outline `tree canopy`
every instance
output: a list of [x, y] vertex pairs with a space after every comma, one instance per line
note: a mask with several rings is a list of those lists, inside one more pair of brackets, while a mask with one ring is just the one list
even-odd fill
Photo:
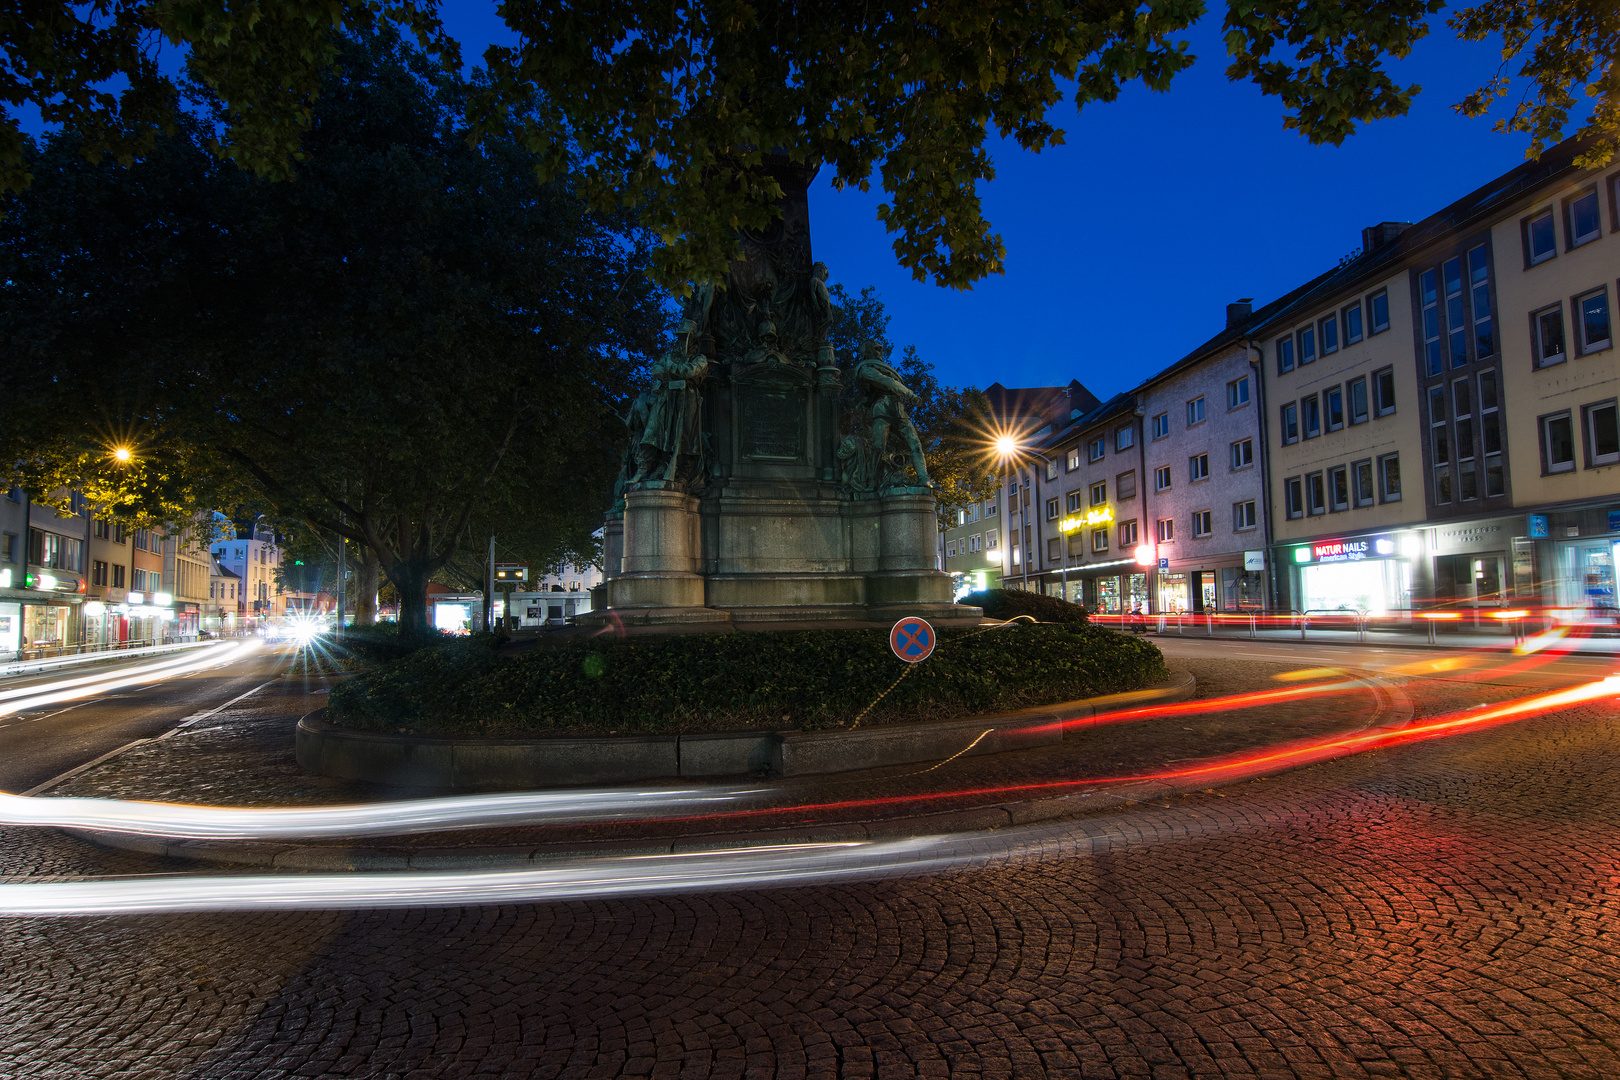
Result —
[[[760, 162], [769, 151], [828, 164], [838, 185], [881, 184], [896, 257], [919, 279], [962, 288], [1002, 268], [1003, 244], [981, 212], [977, 184], [995, 175], [985, 142], [992, 131], [1034, 152], [1064, 140], [1052, 110], [1069, 98], [1077, 108], [1114, 100], [1128, 83], [1165, 91], [1194, 58], [1178, 35], [1206, 13], [1202, 0], [1031, 4], [997, 0], [839, 0], [814, 6], [783, 0], [506, 0], [499, 10], [521, 42], [486, 51], [490, 80], [468, 104], [475, 136], [514, 132], [546, 178], [576, 172], [584, 195], [600, 210], [633, 206], [662, 240], [652, 271], [667, 286], [721, 278], [734, 252], [736, 228], [765, 226], [780, 194]], [[196, 0], [112, 0], [89, 6], [58, 0], [0, 16], [0, 97], [13, 106], [31, 104], [75, 134], [83, 153], [132, 160], [162, 130], [173, 130], [180, 94], [156, 60], [162, 41], [185, 50], [187, 72], [223, 104], [213, 149], [258, 175], [288, 177], [309, 151], [317, 100], [338, 57], [333, 31], [385, 21], [407, 26], [448, 71], [461, 63], [429, 0], [297, 0], [217, 4]], [[1284, 123], [1314, 142], [1340, 143], [1363, 122], [1404, 114], [1419, 87], [1399, 85], [1387, 69], [1428, 33], [1445, 0], [1228, 0], [1224, 15], [1230, 78], [1251, 81], [1283, 103]], [[1582, 96], [1597, 100], [1578, 130], [1592, 136], [1583, 161], [1605, 164], [1620, 141], [1620, 8], [1587, 0], [1486, 0], [1450, 11], [1449, 26], [1467, 41], [1501, 37], [1503, 65], [1456, 107], [1477, 116], [1518, 85], [1524, 97], [1498, 126], [1528, 135], [1531, 155], [1569, 132]], [[0, 184], [19, 188], [30, 175], [17, 122], [0, 123]]]

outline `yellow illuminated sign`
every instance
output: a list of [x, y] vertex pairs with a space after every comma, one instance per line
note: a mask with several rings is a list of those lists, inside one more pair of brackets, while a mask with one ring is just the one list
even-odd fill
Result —
[[1114, 519], [1111, 508], [1106, 506], [1092, 509], [1083, 515], [1075, 515], [1060, 521], [1058, 527], [1061, 532], [1068, 533], [1086, 526], [1093, 526], [1111, 523]]

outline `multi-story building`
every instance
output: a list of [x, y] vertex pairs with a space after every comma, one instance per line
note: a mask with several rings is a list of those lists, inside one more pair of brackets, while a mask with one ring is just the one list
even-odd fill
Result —
[[274, 532], [252, 523], [236, 524], [234, 537], [214, 541], [211, 552], [222, 567], [231, 571], [238, 579], [234, 582], [226, 581], [235, 601], [235, 613], [239, 627], [249, 627], [259, 620], [284, 614], [281, 589], [276, 580], [276, 570], [281, 561], [282, 552]]
[[210, 518], [200, 514], [197, 519], [184, 525], [168, 529], [162, 539], [163, 589], [171, 598], [174, 615], [171, 633], [178, 640], [195, 640], [201, 628], [203, 612], [210, 600], [210, 582], [213, 559], [207, 543], [211, 539]]
[[239, 606], [246, 597], [246, 591], [242, 586], [242, 580], [238, 574], [221, 563], [218, 557], [210, 554], [209, 598], [203, 610], [200, 629], [216, 635], [228, 635], [236, 632], [246, 625], [246, 619], [239, 619]]
[[953, 575], [958, 596], [991, 587], [993, 578], [999, 578], [1001, 571], [1001, 522], [999, 513], [1000, 495], [949, 511], [953, 523], [942, 532], [942, 568]]
[[26, 530], [26, 545], [21, 553], [20, 576], [12, 576], [12, 589], [4, 591], [13, 599], [0, 598], [0, 614], [17, 619], [17, 649], [30, 652], [51, 650], [80, 644], [83, 629], [80, 610], [87, 592], [85, 564], [90, 518], [82, 496], [72, 495], [71, 512], [65, 516], [30, 500], [20, 492], [18, 501], [23, 508], [20, 527]]

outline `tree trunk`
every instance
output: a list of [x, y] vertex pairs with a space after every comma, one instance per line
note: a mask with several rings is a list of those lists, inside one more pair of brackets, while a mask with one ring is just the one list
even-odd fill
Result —
[[370, 626], [375, 624], [377, 619], [377, 596], [380, 565], [376, 555], [369, 545], [359, 545], [362, 552], [362, 559], [356, 581], [355, 619], [354, 624], [358, 626]]
[[423, 639], [432, 633], [428, 619], [427, 588], [429, 575], [414, 564], [401, 561], [395, 563], [391, 569], [389, 575], [399, 593], [399, 631], [402, 636]]

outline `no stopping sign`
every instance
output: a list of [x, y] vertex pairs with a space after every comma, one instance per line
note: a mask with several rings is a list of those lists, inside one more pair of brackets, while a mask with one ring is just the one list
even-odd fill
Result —
[[935, 632], [928, 622], [918, 617], [907, 617], [896, 622], [891, 630], [890, 639], [891, 649], [897, 657], [910, 663], [916, 663], [926, 659], [933, 652], [936, 642]]

